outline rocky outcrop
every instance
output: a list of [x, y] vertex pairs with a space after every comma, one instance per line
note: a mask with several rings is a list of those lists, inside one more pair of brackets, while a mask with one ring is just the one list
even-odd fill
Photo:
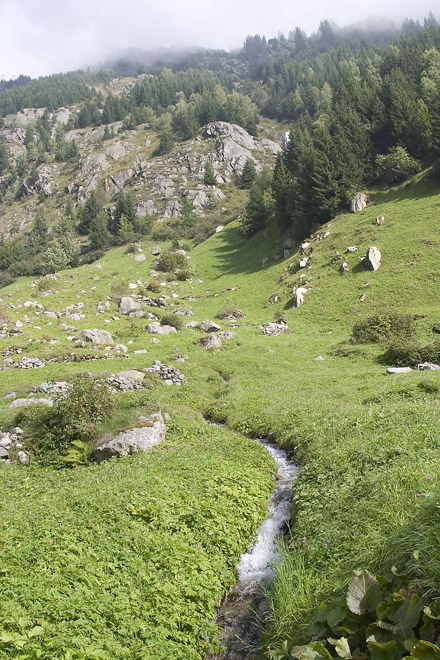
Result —
[[350, 209], [352, 213], [355, 213], [363, 210], [367, 205], [367, 196], [363, 193], [357, 193], [353, 199], [351, 201]]
[[164, 440], [166, 433], [166, 426], [160, 413], [153, 416], [141, 426], [123, 431], [110, 441], [97, 447], [92, 454], [95, 459], [99, 462], [107, 460], [114, 456], [120, 457], [129, 455], [140, 452], [146, 452]]
[[379, 269], [381, 265], [381, 254], [380, 250], [376, 247], [372, 245], [367, 251], [365, 259], [365, 262], [368, 269], [375, 271]]
[[161, 363], [159, 360], [155, 360], [153, 366], [144, 371], [155, 374], [168, 385], [180, 385], [187, 382], [186, 378], [179, 370], [172, 366]]

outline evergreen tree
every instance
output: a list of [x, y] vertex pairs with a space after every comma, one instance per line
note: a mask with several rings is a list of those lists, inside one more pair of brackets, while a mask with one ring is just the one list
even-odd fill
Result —
[[212, 162], [209, 158], [205, 163], [204, 172], [204, 181], [205, 185], [216, 185], [217, 182]]
[[102, 210], [102, 209], [97, 200], [96, 194], [94, 190], [92, 190], [82, 208], [79, 213], [79, 219], [78, 232], [83, 235], [90, 234], [90, 229], [91, 223]]
[[246, 189], [250, 189], [255, 179], [256, 175], [256, 169], [254, 163], [248, 158], [243, 168], [242, 173], [240, 179], [240, 184], [242, 188]]
[[0, 138], [0, 176], [9, 169], [9, 164], [8, 151], [5, 140], [2, 135]]
[[110, 230], [113, 233], [119, 233], [120, 221], [123, 215], [126, 220], [131, 226], [133, 231], [136, 221], [136, 209], [132, 195], [128, 192], [121, 191], [118, 198], [113, 219], [110, 225]]
[[257, 175], [250, 191], [249, 201], [241, 220], [241, 230], [245, 236], [251, 236], [265, 227], [268, 223], [273, 214], [274, 208], [274, 200], [271, 187], [272, 183], [272, 171], [268, 168], [264, 168], [262, 172]]
[[108, 228], [108, 217], [105, 211], [101, 210], [91, 221], [89, 227], [90, 245], [93, 250], [104, 250], [109, 246], [111, 238]]
[[166, 129], [162, 133], [159, 146], [157, 150], [158, 155], [164, 155], [170, 153], [173, 149], [175, 145], [173, 133], [170, 129]]

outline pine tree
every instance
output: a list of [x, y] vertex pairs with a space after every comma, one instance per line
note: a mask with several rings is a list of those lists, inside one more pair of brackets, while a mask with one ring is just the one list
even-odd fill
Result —
[[97, 200], [96, 194], [93, 189], [79, 213], [79, 218], [78, 233], [85, 235], [90, 233], [90, 227], [92, 222], [100, 212], [102, 210]]
[[242, 172], [240, 179], [240, 183], [242, 188], [246, 189], [250, 189], [255, 179], [256, 175], [256, 169], [254, 163], [249, 159], [247, 159]]
[[157, 150], [158, 155], [164, 155], [170, 153], [173, 149], [175, 145], [173, 133], [170, 129], [166, 129], [162, 133], [159, 146]]
[[107, 248], [110, 243], [110, 234], [108, 228], [108, 217], [105, 211], [102, 210], [91, 220], [89, 228], [90, 243], [92, 250], [101, 250]]
[[204, 172], [204, 181], [205, 185], [214, 185], [217, 183], [213, 166], [212, 162], [209, 158], [205, 163]]

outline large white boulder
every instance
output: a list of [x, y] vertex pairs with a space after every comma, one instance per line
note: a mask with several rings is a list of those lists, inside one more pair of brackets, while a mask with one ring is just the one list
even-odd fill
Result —
[[114, 456], [125, 456], [140, 452], [146, 452], [150, 449], [164, 440], [166, 432], [166, 427], [162, 415], [159, 413], [143, 424], [142, 426], [123, 431], [110, 441], [96, 448], [91, 455], [99, 462], [107, 460]]

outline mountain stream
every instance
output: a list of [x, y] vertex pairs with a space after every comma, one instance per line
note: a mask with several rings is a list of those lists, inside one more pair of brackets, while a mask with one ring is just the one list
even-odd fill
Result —
[[256, 542], [243, 554], [237, 567], [238, 581], [223, 602], [218, 612], [217, 623], [223, 630], [220, 643], [224, 649], [220, 654], [210, 656], [209, 660], [255, 660], [261, 625], [267, 611], [267, 604], [265, 596], [265, 587], [275, 572], [274, 567], [280, 558], [277, 548], [277, 538], [283, 531], [290, 517], [294, 483], [299, 469], [288, 457], [286, 452], [262, 438], [257, 441], [266, 448], [273, 457], [278, 468], [275, 486], [268, 504], [268, 517], [258, 530]]

